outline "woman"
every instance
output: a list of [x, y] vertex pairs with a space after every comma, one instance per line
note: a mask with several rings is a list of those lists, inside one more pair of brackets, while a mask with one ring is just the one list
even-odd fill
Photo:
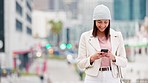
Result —
[[[126, 55], [124, 45], [123, 38], [121, 32], [114, 31], [113, 29], [110, 29], [110, 22], [111, 18], [110, 11], [105, 5], [99, 5], [94, 9], [93, 18], [94, 23], [93, 30], [88, 31], [83, 33], [81, 36], [79, 44], [78, 56], [77, 61], [78, 61], [78, 65], [81, 69], [85, 69], [86, 76], [85, 79], [84, 83], [120, 83], [121, 72], [120, 71], [120, 67], [126, 67], [127, 63]], [[104, 51], [102, 50], [101, 52], [101, 49], [105, 49]]]

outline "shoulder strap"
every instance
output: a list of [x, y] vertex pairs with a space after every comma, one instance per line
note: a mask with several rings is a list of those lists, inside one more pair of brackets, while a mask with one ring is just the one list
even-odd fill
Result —
[[[123, 78], [123, 76], [122, 72], [121, 67], [120, 67], [117, 65], [118, 74], [119, 78]], [[117, 50], [115, 54], [117, 57]]]

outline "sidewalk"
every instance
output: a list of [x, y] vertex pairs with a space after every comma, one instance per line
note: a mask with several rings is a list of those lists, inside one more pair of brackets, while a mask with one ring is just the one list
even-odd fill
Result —
[[[50, 59], [48, 60], [47, 61], [47, 70], [45, 74], [44, 74], [46, 82], [48, 82], [50, 80], [51, 83], [82, 83], [84, 82], [80, 81], [79, 75], [77, 74], [72, 65], [68, 65], [66, 61], [64, 60], [60, 60]], [[34, 72], [35, 74], [36, 70], [36, 66], [38, 65], [41, 69], [43, 65], [43, 59], [36, 59], [35, 61], [30, 68], [30, 72]], [[41, 70], [40, 68], [39, 70]]]
[[79, 75], [77, 74], [72, 65], [68, 65], [66, 61], [61, 60], [57, 61], [59, 60], [49, 60], [48, 63], [48, 71], [47, 72], [50, 79], [52, 83], [82, 83], [84, 82], [80, 81]]
[[40, 77], [34, 76], [26, 76], [18, 77], [12, 76], [10, 77], [2, 77], [1, 82], [2, 83], [41, 83], [40, 79], [38, 78]]
[[130, 79], [132, 82], [133, 83], [137, 82], [136, 81], [136, 79], [143, 79], [147, 78], [148, 80], [148, 64], [147, 66], [148, 62], [148, 56], [146, 55], [138, 55], [134, 56], [135, 58], [135, 62], [129, 62], [127, 67], [128, 68], [124, 69], [125, 74], [125, 78], [128, 79]]

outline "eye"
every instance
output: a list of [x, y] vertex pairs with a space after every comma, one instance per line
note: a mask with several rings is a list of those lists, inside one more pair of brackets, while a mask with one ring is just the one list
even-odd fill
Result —
[[103, 23], [101, 21], [97, 21], [97, 23]]
[[106, 24], [107, 24], [107, 22], [103, 22]]
[[106, 21], [103, 23], [107, 24], [109, 22]]

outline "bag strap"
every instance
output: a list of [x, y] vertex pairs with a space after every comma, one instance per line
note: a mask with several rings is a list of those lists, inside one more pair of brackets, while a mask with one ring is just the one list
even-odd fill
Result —
[[123, 78], [123, 76], [122, 72], [121, 67], [117, 66], [118, 74], [120, 78]]
[[[117, 64], [118, 75], [120, 79], [120, 83], [125, 83], [121, 80], [123, 79], [123, 74], [122, 73], [121, 66], [120, 68]], [[119, 56], [117, 54], [117, 50], [115, 53], [116, 56]], [[117, 49], [118, 49], [118, 48], [117, 47]]]
[[[120, 79], [121, 78], [122, 80], [123, 76], [121, 69], [121, 66], [120, 68], [117, 64], [118, 75]], [[117, 50], [115, 53], [116, 56], [119, 56], [117, 54]], [[117, 47], [117, 49], [118, 49], [118, 48]]]

